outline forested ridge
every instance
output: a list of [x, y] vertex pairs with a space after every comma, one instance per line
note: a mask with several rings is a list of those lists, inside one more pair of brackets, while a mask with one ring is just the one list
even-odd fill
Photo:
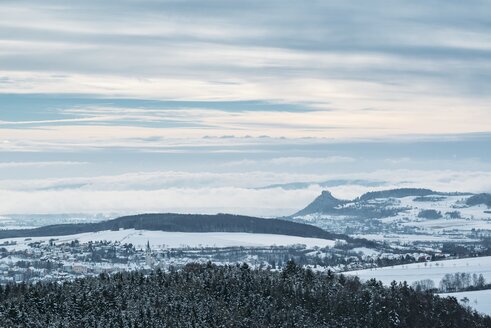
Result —
[[404, 284], [393, 284], [388, 288], [374, 280], [362, 283], [357, 279], [329, 273], [315, 273], [289, 262], [284, 271], [253, 270], [246, 265], [223, 266], [191, 264], [178, 271], [163, 272], [158, 270], [148, 275], [138, 272], [131, 272], [80, 279], [72, 282], [9, 285], [0, 287], [0, 322], [3, 327], [318, 327], [349, 328], [366, 327], [470, 328], [491, 327], [491, 318], [478, 315], [459, 305], [455, 298], [441, 298], [430, 293], [417, 292]]
[[191, 214], [157, 213], [155, 214], [144, 214], [121, 217], [116, 219], [93, 223], [65, 224], [52, 225], [31, 229], [5, 230], [0, 230], [0, 238], [55, 236], [108, 230], [131, 229], [136, 229], [160, 231], [185, 232], [239, 232], [279, 234], [330, 239], [340, 238], [344, 239], [345, 235], [333, 234], [314, 226], [277, 219], [265, 219], [261, 218], [228, 214], [206, 215]]

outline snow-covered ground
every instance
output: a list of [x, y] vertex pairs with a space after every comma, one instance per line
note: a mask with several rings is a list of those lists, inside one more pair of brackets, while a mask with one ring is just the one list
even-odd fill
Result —
[[373, 249], [372, 249], [365, 247], [358, 247], [351, 250], [354, 252], [360, 252], [364, 254], [366, 256], [375, 256], [380, 254], [380, 252]]
[[371, 199], [366, 201], [355, 200], [339, 205], [325, 213], [318, 212], [294, 217], [298, 221], [310, 223], [330, 231], [348, 234], [355, 237], [399, 243], [431, 242], [448, 241], [462, 241], [473, 242], [478, 234], [485, 235], [491, 233], [491, 210], [485, 205], [468, 206], [466, 203], [471, 195], [444, 195], [435, 194], [422, 197], [411, 196], [396, 198], [392, 197]]
[[2, 246], [8, 249], [25, 249], [29, 243], [37, 241], [48, 241], [53, 238], [56, 239], [55, 243], [64, 243], [76, 240], [82, 243], [93, 241], [118, 241], [122, 243], [131, 243], [137, 248], [144, 248], [148, 241], [152, 247], [169, 247], [173, 248], [184, 247], [218, 247], [241, 246], [257, 247], [262, 246], [283, 246], [299, 244], [303, 244], [309, 247], [333, 247], [336, 241], [314, 238], [306, 238], [293, 236], [269, 234], [235, 233], [216, 232], [210, 233], [195, 233], [152, 231], [128, 229], [127, 230], [111, 231], [105, 231], [90, 233], [84, 233], [66, 236], [44, 237], [22, 238], [9, 238], [0, 240], [0, 242], [10, 241], [14, 241], [18, 244], [10, 246]]
[[487, 282], [491, 282], [491, 256], [486, 257], [469, 258], [461, 259], [440, 261], [420, 263], [416, 263], [386, 267], [347, 272], [344, 274], [351, 275], [355, 275], [359, 277], [363, 280], [374, 278], [381, 281], [388, 286], [394, 280], [398, 282], [407, 281], [409, 285], [416, 281], [427, 279], [432, 279], [437, 287], [446, 273], [455, 273], [460, 272], [482, 274]]
[[[473, 229], [491, 229], [491, 214], [484, 212], [489, 209], [484, 205], [470, 206], [465, 205], [465, 201], [471, 196], [443, 196], [433, 195], [423, 198], [428, 199], [434, 199], [434, 201], [417, 201], [418, 197], [411, 196], [393, 199], [393, 207], [407, 208], [407, 210], [399, 213], [394, 216], [381, 219], [380, 221], [384, 223], [399, 223], [403, 226], [410, 227], [416, 227], [422, 230], [427, 230], [433, 233], [442, 232], [445, 230], [469, 231]], [[422, 210], [434, 210], [441, 213], [442, 218], [438, 219], [429, 219], [419, 218], [418, 215]], [[449, 213], [458, 212], [460, 218], [451, 218]], [[387, 201], [387, 199], [375, 199], [370, 202], [380, 202]]]
[[[427, 279], [432, 279], [438, 288], [441, 279], [448, 273], [455, 273], [460, 272], [482, 274], [487, 282], [491, 282], [491, 256], [485, 257], [471, 258], [411, 264], [347, 272], [344, 274], [357, 276], [364, 280], [374, 278], [381, 281], [386, 285], [390, 284], [394, 280], [398, 282], [407, 281], [409, 285], [416, 281]], [[491, 290], [439, 294], [442, 296], [455, 296], [459, 301], [466, 297], [470, 300], [466, 303], [462, 301], [460, 302], [480, 312], [491, 315]]]
[[[471, 291], [465, 292], [451, 293], [439, 294], [444, 297], [448, 296], [452, 296], [458, 299], [461, 304], [469, 306], [479, 312], [486, 314], [491, 315], [491, 290], [483, 290], [479, 291]], [[466, 297], [468, 301], [464, 300]]]
[[470, 242], [475, 242], [480, 241], [476, 239], [456, 237], [454, 236], [434, 234], [355, 234], [351, 237], [358, 238], [362, 238], [370, 240], [379, 241], [395, 242], [403, 244], [403, 243], [422, 242], [463, 242], [463, 241]]

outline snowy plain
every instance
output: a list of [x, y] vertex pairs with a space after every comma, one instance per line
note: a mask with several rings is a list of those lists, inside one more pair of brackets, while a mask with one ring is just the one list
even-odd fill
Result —
[[103, 231], [62, 236], [23, 238], [9, 238], [0, 240], [0, 242], [12, 241], [16, 242], [16, 245], [2, 246], [8, 249], [24, 249], [29, 247], [27, 244], [38, 241], [48, 241], [55, 238], [55, 244], [65, 243], [77, 240], [81, 243], [85, 243], [91, 241], [109, 241], [132, 244], [138, 249], [144, 248], [148, 243], [155, 248], [206, 247], [220, 247], [243, 246], [251, 247], [272, 246], [284, 246], [302, 244], [308, 247], [331, 247], [335, 245], [335, 240], [330, 240], [315, 238], [308, 238], [284, 235], [268, 234], [236, 233], [219, 232], [203, 233], [169, 232], [128, 229], [127, 230], [111, 231]]
[[487, 282], [491, 282], [491, 255], [484, 257], [479, 257], [429, 262], [416, 263], [386, 267], [361, 270], [345, 272], [348, 275], [357, 275], [361, 280], [366, 280], [374, 278], [381, 281], [388, 286], [393, 281], [401, 282], [406, 281], [409, 285], [418, 280], [429, 279], [433, 280], [437, 287], [446, 273], [455, 273], [460, 272], [482, 274]]
[[[457, 298], [461, 304], [469, 306], [479, 312], [489, 315], [491, 315], [491, 290], [482, 290], [478, 291], [470, 291], [464, 292], [450, 293], [438, 294], [443, 297], [451, 296]], [[464, 297], [468, 299], [468, 302], [464, 301]]]

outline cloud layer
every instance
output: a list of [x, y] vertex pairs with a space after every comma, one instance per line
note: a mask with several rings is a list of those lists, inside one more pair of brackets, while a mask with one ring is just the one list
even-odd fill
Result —
[[125, 212], [158, 211], [203, 212], [228, 212], [269, 216], [289, 214], [304, 206], [327, 185], [340, 197], [350, 198], [368, 190], [398, 186], [428, 187], [448, 191], [490, 191], [491, 155], [488, 150], [491, 139], [491, 26], [488, 21], [491, 4], [487, 1], [427, 1], [423, 3], [377, 0], [370, 2], [323, 1], [293, 2], [276, 0], [260, 1], [91, 0], [68, 3], [60, 0], [26, 1], [5, 0], [0, 3], [0, 202], [0, 213]]
[[[165, 131], [139, 130], [119, 129], [125, 133], [167, 135], [205, 135], [207, 127], [222, 134], [242, 134], [296, 137], [365, 137], [401, 134], [429, 134], [486, 132], [491, 124], [489, 111], [491, 80], [491, 33], [486, 14], [491, 8], [487, 1], [447, 2], [430, 1], [418, 5], [404, 1], [373, 1], [368, 9], [362, 2], [348, 3], [344, 1], [314, 2], [303, 4], [280, 1], [254, 1], [243, 4], [223, 0], [211, 1], [86, 1], [75, 4], [49, 0], [45, 1], [3, 1], [0, 8], [5, 14], [0, 24], [0, 84], [2, 93], [48, 93], [91, 94], [103, 97], [126, 97], [143, 99], [225, 101], [259, 101], [298, 105], [301, 110], [285, 113], [271, 111], [232, 113], [223, 109], [181, 108], [160, 112], [125, 111], [120, 108], [84, 108], [70, 109], [76, 117], [50, 120], [42, 119], [37, 124], [77, 125], [77, 133], [85, 134], [90, 130], [115, 121], [150, 122], [161, 121], [184, 123], [179, 130], [167, 126]], [[3, 120], [4, 133], [15, 136], [9, 122]], [[70, 133], [60, 127], [51, 127], [58, 135]], [[187, 126], [188, 121], [196, 121], [197, 127]], [[23, 124], [32, 125], [34, 121], [26, 119]], [[115, 134], [109, 128], [103, 133]]]
[[[322, 190], [329, 189], [335, 196], [346, 199], [352, 199], [368, 191], [399, 187], [425, 187], [440, 191], [491, 192], [491, 173], [475, 171], [412, 171], [408, 170], [386, 171], [381, 170], [368, 173], [359, 173], [328, 175], [282, 174], [267, 172], [220, 173], [162, 172], [146, 172], [113, 176], [65, 178], [64, 179], [4, 180], [0, 192], [0, 214], [106, 213], [117, 213], [121, 214], [149, 212], [217, 213], [222, 212], [273, 217], [291, 214], [304, 207], [320, 194]], [[298, 188], [275, 186], [257, 189], [274, 181], [287, 184], [303, 182]], [[320, 186], [329, 181], [335, 182], [328, 188]], [[361, 179], [372, 183], [360, 184]], [[338, 184], [339, 179], [346, 179]]]

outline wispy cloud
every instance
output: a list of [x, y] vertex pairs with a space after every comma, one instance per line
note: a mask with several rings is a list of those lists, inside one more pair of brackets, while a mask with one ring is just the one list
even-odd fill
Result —
[[276, 166], [284, 167], [293, 166], [308, 166], [329, 165], [345, 163], [353, 163], [356, 159], [352, 157], [342, 156], [330, 156], [328, 157], [280, 157], [264, 160], [255, 160], [247, 159], [239, 161], [233, 161], [222, 164], [222, 167], [247, 167], [254, 166], [271, 167], [271, 165]]
[[[374, 1], [370, 8], [340, 1], [311, 3], [304, 5], [275, 1], [253, 2], [246, 5], [221, 0], [208, 2], [141, 1], [137, 4], [130, 1], [87, 1], [69, 5], [50, 0], [42, 3], [31, 1], [25, 2], [5, 1], [0, 5], [6, 14], [0, 25], [0, 76], [5, 82], [2, 92], [27, 93], [86, 93], [107, 96], [165, 99], [229, 101], [234, 100], [257, 100], [304, 105], [320, 111], [301, 114], [250, 113], [239, 116], [208, 111], [211, 118], [199, 117], [215, 129], [263, 132], [273, 128], [283, 135], [337, 137], [406, 134], [489, 132], [490, 75], [491, 41], [486, 14], [491, 9], [488, 3], [480, 1], [440, 5], [430, 2], [418, 6], [402, 1]], [[275, 11], [274, 17], [262, 13]], [[145, 121], [148, 117], [135, 118], [136, 121]], [[183, 114], [198, 114], [187, 110]]]
[[19, 168], [38, 168], [58, 166], [62, 167], [63, 166], [69, 166], [84, 165], [88, 163], [86, 162], [80, 162], [60, 161], [48, 161], [44, 162], [0, 162], [0, 169]]

